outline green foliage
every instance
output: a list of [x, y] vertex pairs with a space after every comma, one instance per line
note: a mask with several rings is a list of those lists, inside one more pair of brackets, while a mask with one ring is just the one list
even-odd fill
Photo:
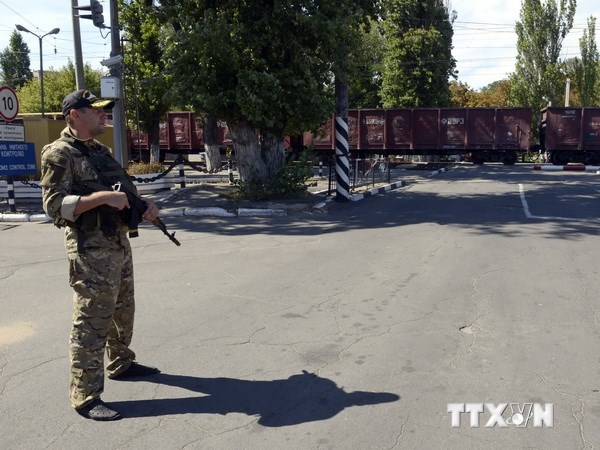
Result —
[[247, 120], [259, 130], [272, 130], [282, 136], [285, 131], [292, 133], [317, 127], [334, 110], [331, 88], [331, 72], [342, 65], [341, 52], [347, 43], [341, 30], [357, 29], [360, 22], [370, 9], [374, 9], [373, 0], [325, 0], [318, 2], [309, 0], [272, 2], [231, 0], [222, 2], [173, 0], [162, 0], [161, 5], [166, 15], [177, 31], [173, 37], [169, 68], [174, 80], [173, 96], [180, 103], [187, 103], [197, 111], [204, 111], [222, 120], [237, 122]]
[[8, 46], [4, 51], [0, 53], [0, 76], [2, 83], [16, 89], [22, 86], [32, 79], [32, 73], [30, 69], [30, 60], [29, 55], [30, 51], [27, 45], [24, 41], [20, 33], [13, 31], [10, 37]]
[[449, 76], [456, 78], [456, 60], [451, 56], [453, 32], [452, 25], [456, 13], [450, 12], [442, 0], [423, 1], [419, 0], [387, 0], [383, 27], [386, 44], [381, 95], [384, 107], [422, 107], [447, 106], [451, 103], [448, 83]]
[[[62, 112], [62, 101], [65, 95], [77, 89], [76, 84], [75, 68], [73, 63], [69, 60], [68, 65], [58, 70], [50, 69], [44, 71], [44, 100], [46, 112]], [[20, 107], [20, 111], [24, 113], [36, 113], [40, 112], [41, 99], [40, 98], [40, 84], [38, 78], [31, 80], [23, 86], [17, 91]], [[90, 64], [84, 65], [84, 77], [86, 88], [97, 95], [100, 95], [100, 84], [101, 72], [92, 69]]]
[[158, 143], [158, 124], [168, 110], [170, 105], [165, 97], [171, 87], [169, 78], [165, 71], [166, 65], [166, 44], [164, 19], [159, 9], [150, 0], [119, 0], [119, 16], [121, 24], [126, 33], [126, 39], [124, 47], [125, 69], [125, 96], [127, 100], [127, 117], [130, 124], [136, 123], [139, 116], [141, 130], [150, 133], [155, 132], [156, 143]]
[[454, 81], [450, 82], [451, 105], [455, 107], [496, 107], [509, 106], [508, 100], [510, 88], [509, 80], [499, 80], [488, 85], [478, 90], [473, 90], [467, 83]]
[[246, 181], [242, 181], [238, 183], [238, 189], [234, 195], [236, 198], [249, 200], [271, 200], [291, 198], [299, 196], [305, 193], [307, 188], [306, 181], [313, 176], [312, 164], [313, 164], [312, 158], [309, 152], [304, 151], [297, 161], [288, 160], [283, 165], [274, 175], [269, 178], [262, 178], [254, 174]]
[[381, 108], [382, 106], [380, 95], [381, 85], [381, 76], [383, 68], [384, 48], [384, 39], [380, 28], [374, 20], [368, 27], [362, 27], [358, 44], [352, 52], [348, 83], [349, 93], [349, 108]]
[[600, 95], [597, 89], [600, 78], [600, 68], [599, 64], [600, 58], [596, 42], [595, 31], [595, 26], [596, 20], [593, 16], [588, 19], [588, 25], [584, 32], [582, 37], [579, 42], [580, 46], [581, 60], [575, 58], [574, 76], [575, 86], [574, 90], [578, 95], [578, 104], [582, 106], [588, 106], [595, 105], [600, 99]]
[[563, 64], [559, 58], [563, 40], [573, 26], [573, 20], [576, 8], [576, 0], [548, 0], [543, 3], [539, 0], [522, 0], [520, 19], [514, 27], [517, 34], [517, 58], [515, 70], [509, 80], [511, 84], [510, 95], [510, 101], [513, 106], [524, 106], [533, 108], [534, 116], [534, 124], [537, 119], [538, 110], [550, 103], [555, 106], [563, 105], [564, 95], [565, 77]]
[[161, 0], [160, 5], [165, 18], [173, 27], [173, 33], [167, 36], [168, 62], [167, 70], [173, 81], [170, 97], [173, 103], [185, 105], [228, 123], [237, 152], [244, 148], [244, 164], [239, 165], [243, 180], [249, 180], [251, 167], [261, 177], [268, 177], [281, 165], [284, 134], [295, 134], [318, 127], [334, 110], [332, 83], [334, 73], [346, 74], [350, 53], [356, 42], [359, 28], [376, 9], [376, 0], [284, 0], [275, 2], [262, 0], [226, 0], [219, 2], [211, 0]]

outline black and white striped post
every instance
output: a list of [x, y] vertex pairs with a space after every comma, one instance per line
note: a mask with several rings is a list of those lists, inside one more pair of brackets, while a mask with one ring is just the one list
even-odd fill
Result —
[[15, 213], [16, 211], [15, 199], [14, 186], [13, 177], [8, 175], [7, 180], [7, 191], [9, 207], [11, 213]]
[[184, 164], [183, 157], [180, 153], [179, 156], [179, 167], [178, 165], [179, 171], [179, 176], [180, 188], [185, 188], [186, 186], [185, 179]]
[[348, 129], [348, 85], [341, 82], [336, 78], [335, 82], [336, 104], [335, 129], [336, 191], [336, 196], [335, 201], [350, 201], [349, 163], [348, 154], [349, 156]]

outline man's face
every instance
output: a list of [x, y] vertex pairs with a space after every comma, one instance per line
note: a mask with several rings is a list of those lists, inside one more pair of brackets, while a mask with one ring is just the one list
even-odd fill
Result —
[[81, 131], [94, 137], [103, 133], [106, 125], [106, 112], [100, 108], [87, 107], [78, 109], [75, 111], [79, 118], [77, 126]]

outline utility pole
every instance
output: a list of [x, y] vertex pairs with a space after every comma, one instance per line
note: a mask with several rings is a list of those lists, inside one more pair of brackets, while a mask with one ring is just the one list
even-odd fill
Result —
[[71, 0], [72, 6], [72, 16], [73, 34], [74, 48], [75, 66], [76, 84], [77, 90], [85, 89], [85, 83], [83, 65], [79, 18], [77, 13], [79, 9], [78, 4], [78, 0]]
[[[110, 75], [118, 79], [118, 100], [115, 104], [113, 111], [114, 150], [115, 158], [123, 167], [127, 167], [129, 158], [127, 147], [125, 120], [124, 95], [123, 84], [123, 63], [110, 65]], [[121, 47], [120, 30], [118, 18], [118, 9], [117, 0], [110, 0], [111, 34], [111, 58], [116, 57], [121, 55]]]

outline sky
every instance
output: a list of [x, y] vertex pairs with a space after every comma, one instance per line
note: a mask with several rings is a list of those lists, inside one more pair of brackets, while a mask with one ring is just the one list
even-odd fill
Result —
[[[513, 71], [517, 52], [514, 24], [519, 19], [521, 0], [452, 0], [450, 7], [458, 13], [454, 25], [453, 54], [457, 61], [458, 80], [467, 83], [471, 88], [478, 89], [503, 78]], [[0, 51], [8, 46], [9, 37], [16, 23], [41, 36], [56, 27], [60, 28], [60, 34], [43, 37], [43, 62], [44, 70], [63, 67], [69, 60], [74, 61], [73, 38], [71, 11], [71, 0], [0, 0]], [[80, 19], [83, 60], [90, 63], [94, 69], [103, 69], [99, 62], [109, 57], [111, 48], [110, 36], [92, 25], [91, 20]], [[600, 18], [600, 1], [596, 0], [578, 0], [574, 26], [563, 43], [561, 58], [579, 57], [579, 41], [591, 15]], [[30, 50], [31, 69], [36, 72], [39, 68], [39, 39], [28, 33], [21, 33]], [[105, 22], [109, 23], [109, 0], [101, 0], [104, 7]], [[596, 39], [600, 48], [600, 19], [596, 25]], [[89, 5], [89, 0], [79, 0], [79, 5]]]

